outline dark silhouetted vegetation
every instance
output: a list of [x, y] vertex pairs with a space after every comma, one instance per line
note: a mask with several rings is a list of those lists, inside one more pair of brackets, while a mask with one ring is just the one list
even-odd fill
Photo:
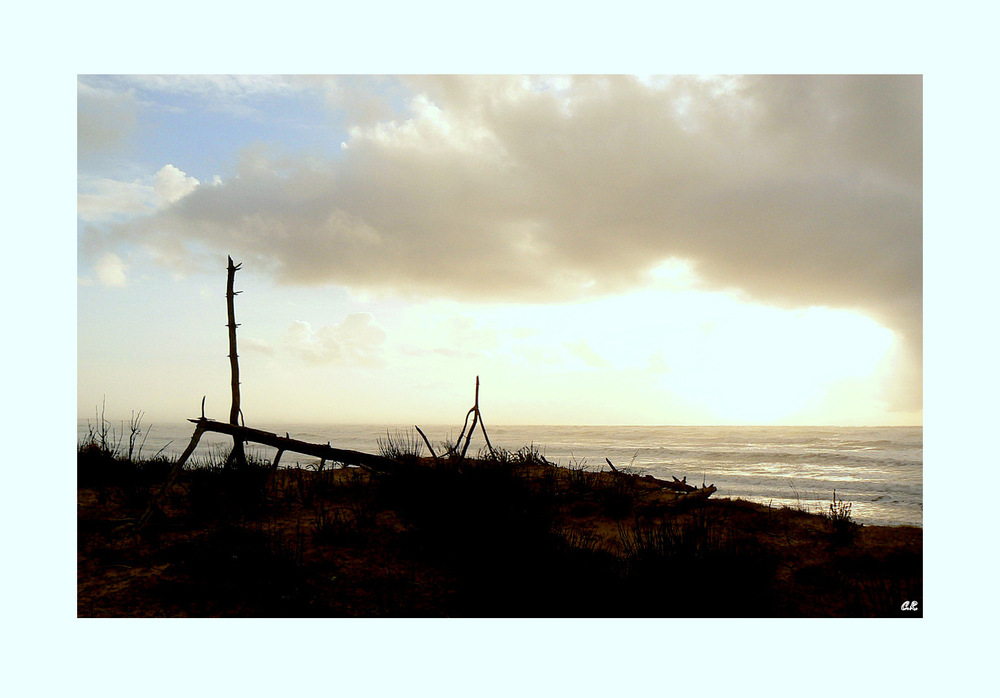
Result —
[[421, 442], [411, 434], [386, 435], [379, 448], [401, 467], [378, 473], [328, 464], [323, 469], [279, 468], [249, 450], [245, 465], [227, 469], [225, 450], [185, 468], [146, 527], [137, 533], [132, 527], [164, 480], [173, 462], [160, 456], [141, 461], [127, 440], [97, 429], [78, 448], [79, 555], [78, 612], [81, 616], [202, 616], [287, 617], [332, 616], [588, 617], [899, 616], [902, 602], [922, 598], [922, 540], [920, 528], [859, 527], [851, 518], [850, 505], [834, 500], [829, 516], [762, 506], [739, 500], [711, 499], [689, 502], [633, 472], [599, 472], [577, 462], [563, 469], [549, 464], [532, 446], [513, 452], [491, 448], [467, 459], [444, 447], [441, 459], [421, 458]]

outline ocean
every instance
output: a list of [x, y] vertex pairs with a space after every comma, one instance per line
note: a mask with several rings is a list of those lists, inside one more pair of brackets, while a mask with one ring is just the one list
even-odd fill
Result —
[[[686, 478], [690, 484], [714, 484], [719, 490], [713, 497], [741, 498], [775, 506], [793, 506], [820, 513], [828, 511], [833, 497], [851, 503], [854, 520], [867, 525], [922, 525], [923, 427], [724, 427], [638, 426], [486, 426], [492, 445], [514, 451], [531, 444], [547, 459], [561, 465], [607, 471], [606, 457], [619, 468], [626, 467], [661, 479]], [[251, 424], [255, 428], [340, 448], [379, 453], [378, 439], [408, 431], [418, 439], [411, 426], [357, 425]], [[181, 453], [191, 439], [193, 423], [151, 424], [140, 455], [147, 458], [161, 451], [174, 457]], [[212, 455], [232, 444], [231, 438], [210, 432], [203, 436], [191, 463], [208, 462]], [[420, 425], [433, 444], [457, 437], [461, 425], [435, 426]], [[316, 465], [317, 459], [288, 452], [282, 457], [282, 466]], [[78, 420], [78, 438], [83, 440], [94, 421]], [[469, 452], [486, 447], [478, 427]], [[275, 450], [252, 444], [254, 452], [271, 459]], [[115, 423], [118, 436], [128, 424]]]

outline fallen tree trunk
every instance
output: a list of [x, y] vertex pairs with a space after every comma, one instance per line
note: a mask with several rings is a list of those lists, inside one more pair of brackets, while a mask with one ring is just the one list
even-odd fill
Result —
[[215, 432], [229, 435], [234, 438], [234, 445], [249, 441], [275, 447], [278, 451], [271, 467], [273, 473], [285, 451], [300, 453], [348, 465], [355, 465], [370, 471], [381, 472], [389, 472], [402, 466], [398, 462], [382, 456], [322, 445], [279, 436], [262, 430], [201, 418], [188, 420], [196, 425], [191, 441], [182, 455], [174, 465], [164, 484], [156, 494], [152, 497], [146, 510], [134, 526], [136, 531], [141, 530], [149, 520], [155, 511], [160, 510], [160, 502], [180, 472], [205, 432]]
[[281, 436], [262, 430], [202, 418], [189, 420], [205, 431], [230, 435], [237, 439], [259, 443], [276, 448], [281, 452], [287, 451], [309, 455], [347, 465], [354, 465], [370, 470], [386, 472], [398, 468], [400, 464], [396, 461], [379, 455], [332, 447], [324, 444], [317, 444]]

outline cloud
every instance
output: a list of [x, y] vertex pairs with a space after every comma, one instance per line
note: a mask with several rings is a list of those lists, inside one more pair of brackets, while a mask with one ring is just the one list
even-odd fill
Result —
[[264, 340], [256, 338], [243, 338], [239, 340], [239, 348], [267, 355], [274, 355], [276, 352], [275, 348], [269, 343]]
[[139, 239], [168, 249], [188, 240], [204, 250], [234, 253], [290, 284], [331, 283], [469, 300], [550, 301], [626, 290], [649, 283], [654, 270], [668, 258], [685, 262], [705, 289], [733, 289], [756, 301], [799, 307], [824, 306], [861, 310], [900, 332], [919, 351], [922, 328], [922, 82], [920, 76], [798, 76], [654, 80], [580, 76], [567, 79], [455, 76], [399, 80], [408, 92], [405, 108], [357, 123], [339, 158], [327, 161], [246, 153], [234, 178], [214, 187], [199, 187], [153, 214], [115, 228], [106, 240]]
[[108, 222], [123, 216], [133, 216], [151, 213], [156, 205], [156, 196], [153, 186], [136, 181], [127, 182], [104, 178], [81, 178], [78, 184], [78, 216], [82, 221], [90, 223]]
[[[167, 164], [156, 173], [154, 186], [154, 190], [159, 199], [165, 203], [172, 203], [182, 198], [200, 185], [199, 179], [187, 175], [172, 164]], [[219, 181], [213, 181], [214, 185], [218, 185]]]
[[125, 146], [136, 127], [137, 105], [133, 90], [123, 91], [91, 86], [84, 81], [78, 81], [77, 130], [78, 157], [85, 158], [93, 154], [119, 150]]
[[580, 340], [564, 343], [565, 348], [569, 351], [571, 355], [584, 362], [584, 364], [590, 368], [605, 368], [611, 366], [610, 362], [602, 357], [590, 347], [585, 338]]
[[496, 348], [499, 340], [498, 333], [495, 328], [482, 326], [476, 319], [465, 315], [459, 315], [447, 318], [441, 325], [441, 336], [447, 339], [450, 347], [462, 350], [488, 351]]
[[[86, 223], [110, 222], [121, 218], [153, 213], [157, 209], [177, 201], [195, 190], [200, 184], [198, 179], [190, 176], [171, 164], [166, 164], [153, 177], [143, 180], [123, 181], [106, 178], [82, 177], [78, 183], [78, 217]], [[220, 182], [214, 181], [213, 186]]]
[[102, 285], [109, 287], [123, 287], [127, 285], [126, 267], [123, 261], [117, 254], [111, 253], [105, 253], [97, 262], [94, 267], [94, 270], [98, 280]]
[[422, 331], [405, 333], [405, 342], [399, 349], [403, 355], [419, 357], [438, 355], [451, 359], [483, 360], [495, 356], [500, 344], [500, 338], [497, 329], [484, 326], [472, 316], [447, 314], [443, 317], [432, 318], [432, 311], [424, 312], [421, 324]]
[[384, 330], [376, 324], [373, 317], [365, 312], [348, 315], [339, 325], [323, 326], [315, 331], [308, 322], [296, 321], [286, 330], [284, 337], [285, 347], [300, 359], [313, 364], [347, 365], [374, 368], [382, 367], [386, 363], [382, 355], [382, 348], [387, 336]]

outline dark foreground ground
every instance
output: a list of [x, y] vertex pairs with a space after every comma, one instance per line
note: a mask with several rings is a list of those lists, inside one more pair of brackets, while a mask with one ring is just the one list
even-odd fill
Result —
[[[163, 498], [161, 510], [137, 533], [132, 525], [165, 480], [172, 463], [161, 459], [134, 464], [92, 444], [80, 446], [78, 461], [78, 616], [83, 617], [440, 617], [814, 617], [919, 616], [923, 613], [921, 528], [857, 526], [844, 508], [822, 515], [728, 499], [685, 500], [646, 477], [552, 467], [530, 449], [462, 462], [434, 462], [403, 456], [398, 470], [375, 474], [356, 468], [274, 470], [257, 461], [237, 470], [210, 464], [184, 471]], [[900, 610], [905, 601], [917, 602], [917, 612]]]

